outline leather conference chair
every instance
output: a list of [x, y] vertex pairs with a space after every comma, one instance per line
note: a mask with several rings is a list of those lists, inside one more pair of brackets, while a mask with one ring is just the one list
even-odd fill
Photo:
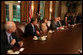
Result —
[[20, 40], [23, 40], [23, 34], [24, 34], [22, 30], [21, 29], [17, 27], [16, 32], [16, 33]]
[[16, 25], [16, 26], [21, 29], [24, 34], [25, 26], [24, 24], [23, 24], [20, 24]]

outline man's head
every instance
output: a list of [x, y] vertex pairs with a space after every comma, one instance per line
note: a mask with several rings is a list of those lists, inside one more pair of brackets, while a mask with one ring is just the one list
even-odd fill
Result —
[[54, 21], [57, 22], [58, 21], [58, 17], [54, 18]]
[[66, 22], [67, 21], [67, 17], [65, 17]]
[[5, 27], [6, 31], [10, 33], [12, 33], [16, 31], [16, 26], [14, 22], [10, 21], [8, 21], [7, 23], [6, 21]]
[[48, 20], [45, 18], [43, 18], [42, 22], [45, 23], [47, 23]]
[[58, 18], [59, 22], [61, 19], [59, 16]]
[[35, 25], [37, 24], [37, 19], [36, 18], [32, 18], [31, 21], [32, 24]]

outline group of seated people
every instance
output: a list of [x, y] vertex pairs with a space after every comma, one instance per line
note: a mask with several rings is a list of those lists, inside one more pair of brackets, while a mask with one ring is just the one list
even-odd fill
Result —
[[[71, 24], [73, 24], [82, 22], [82, 17], [77, 13], [78, 14], [74, 14], [70, 13], [69, 15], [67, 14], [66, 13], [65, 17], [63, 21], [65, 21], [65, 19], [68, 23], [69, 24], [73, 25]], [[63, 22], [63, 24], [64, 24], [64, 23]]]
[[[42, 21], [38, 23], [38, 21], [36, 18], [32, 18], [30, 23], [25, 26], [24, 38], [25, 37], [32, 35], [35, 36], [40, 36], [41, 34], [41, 32], [46, 33], [49, 29], [49, 27], [52, 31], [53, 30], [57, 29], [56, 30], [58, 29], [62, 29], [64, 24], [64, 26], [67, 26], [68, 24], [72, 25], [77, 23], [76, 17], [74, 20], [68, 20], [68, 17], [65, 17], [64, 20], [60, 20], [62, 19], [59, 17], [57, 17], [52, 20], [51, 21], [50, 26], [47, 25], [48, 21], [48, 19], [47, 18], [43, 18]], [[40, 25], [38, 27], [37, 23], [38, 24]]]
[[[10, 21], [8, 21], [7, 23], [6, 21], [5, 28], [6, 29], [1, 30], [1, 53], [4, 53], [5, 51], [5, 53], [9, 50], [13, 48], [13, 46], [17, 44], [21, 47], [23, 46], [23, 42], [19, 40], [19, 39], [15, 32], [16, 30], [16, 24], [14, 22]], [[35, 36], [39, 37], [41, 34], [41, 32], [44, 33], [48, 31], [49, 27], [47, 24], [48, 20], [45, 18], [43, 18], [42, 23], [39, 23], [39, 27], [37, 26], [38, 22], [39, 21], [35, 18], [32, 18], [30, 23], [28, 23], [25, 27], [25, 29], [23, 37], [25, 37], [25, 38], [29, 36]], [[66, 18], [62, 21], [60, 17], [58, 17], [54, 18], [51, 22], [50, 27], [52, 30], [58, 29], [61, 29], [63, 26], [64, 24], [65, 26], [69, 24], [71, 22], [68, 22], [68, 17], [64, 17]], [[76, 21], [77, 20], [72, 21], [75, 23]]]

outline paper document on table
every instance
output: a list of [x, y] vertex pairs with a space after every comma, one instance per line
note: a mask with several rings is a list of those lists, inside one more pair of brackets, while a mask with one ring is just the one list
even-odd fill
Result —
[[14, 54], [19, 54], [21, 52], [19, 51], [15, 51]]
[[49, 33], [52, 33], [52, 30], [49, 30]]
[[10, 54], [14, 54], [13, 50], [8, 50], [7, 53]]
[[22, 52], [24, 49], [25, 48], [22, 48], [18, 51]]

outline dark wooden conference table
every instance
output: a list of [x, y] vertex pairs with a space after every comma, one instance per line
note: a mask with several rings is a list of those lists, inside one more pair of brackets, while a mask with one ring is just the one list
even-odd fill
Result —
[[[33, 37], [28, 37], [23, 40], [24, 43], [23, 48], [25, 48], [23, 52], [20, 52], [20, 54], [79, 54], [78, 51], [81, 47], [82, 49], [82, 25], [80, 24], [78, 25], [76, 25], [73, 29], [72, 27], [68, 27], [68, 29], [66, 30], [60, 30], [56, 31], [56, 29], [54, 33], [50, 33], [48, 32], [47, 36], [47, 40], [44, 41], [38, 40], [37, 41], [33, 40]], [[14, 51], [18, 51], [20, 48], [21, 47], [15, 46], [14, 49]]]

